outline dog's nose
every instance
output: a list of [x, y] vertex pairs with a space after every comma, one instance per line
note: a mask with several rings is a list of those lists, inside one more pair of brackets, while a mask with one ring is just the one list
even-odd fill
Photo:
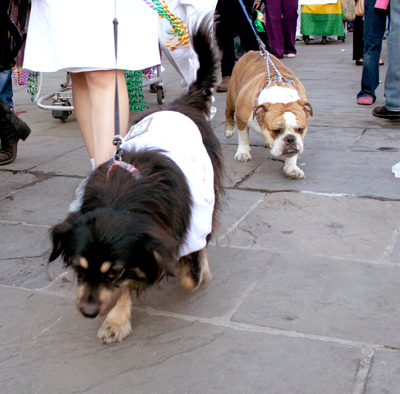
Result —
[[291, 144], [295, 143], [296, 139], [297, 138], [293, 135], [289, 135], [284, 138], [286, 139], [284, 139], [286, 143]]
[[97, 304], [87, 303], [80, 305], [80, 310], [82, 314], [86, 317], [90, 318], [94, 318], [98, 315], [100, 311], [100, 306]]

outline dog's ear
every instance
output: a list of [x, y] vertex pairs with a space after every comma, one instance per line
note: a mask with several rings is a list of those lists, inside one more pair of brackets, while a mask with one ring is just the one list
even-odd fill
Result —
[[270, 106], [270, 103], [263, 103], [256, 108], [254, 112], [256, 118], [260, 121], [262, 121], [264, 118], [265, 114], [268, 110]]
[[154, 227], [146, 232], [144, 242], [144, 246], [148, 251], [152, 253], [160, 268], [170, 274], [176, 275], [176, 266], [178, 247], [179, 246], [177, 240], [170, 236], [166, 231], [159, 227]]
[[313, 116], [313, 111], [310, 103], [307, 102], [303, 100], [299, 100], [299, 103], [302, 107], [303, 105], [304, 110], [308, 117], [308, 115]]
[[53, 244], [53, 248], [50, 254], [49, 259], [49, 263], [53, 261], [63, 253], [65, 249], [66, 239], [69, 238], [73, 227], [72, 223], [72, 219], [75, 215], [71, 214], [67, 219], [55, 226], [50, 230], [50, 236]]

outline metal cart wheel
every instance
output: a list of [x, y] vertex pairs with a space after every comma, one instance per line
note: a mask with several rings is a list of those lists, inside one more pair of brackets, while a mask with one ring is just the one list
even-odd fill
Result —
[[325, 45], [327, 44], [327, 36], [323, 36], [322, 39], [322, 44]]
[[164, 88], [162, 87], [164, 86], [158, 86], [157, 89], [157, 101], [159, 105], [164, 104], [165, 100], [166, 93]]
[[303, 39], [306, 45], [309, 45], [310, 39], [311, 38], [307, 35], [303, 35]]
[[60, 110], [52, 110], [52, 117], [56, 119], [58, 119], [62, 122], [65, 122], [67, 119], [72, 113], [72, 111], [66, 111], [61, 109], [63, 107], [70, 107], [71, 105], [72, 104], [68, 101], [53, 101], [52, 104], [54, 106], [58, 106], [60, 107]]

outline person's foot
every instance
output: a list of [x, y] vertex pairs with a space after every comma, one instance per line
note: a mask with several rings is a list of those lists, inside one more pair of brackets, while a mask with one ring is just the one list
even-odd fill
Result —
[[296, 54], [292, 53], [289, 53], [287, 54], [286, 55], [287, 58], [292, 58], [296, 57]]
[[362, 105], [371, 105], [375, 102], [374, 101], [373, 97], [369, 96], [362, 96], [357, 99], [357, 104]]
[[231, 77], [229, 76], [224, 76], [222, 80], [220, 84], [220, 85], [217, 86], [216, 89], [217, 92], [227, 92], [228, 90]]
[[384, 65], [384, 62], [381, 58], [379, 61], [379, 65], [381, 66]]
[[359, 66], [363, 66], [363, 59], [362, 58], [357, 60], [356, 61], [356, 65]]
[[372, 114], [377, 117], [381, 118], [390, 119], [400, 119], [400, 111], [395, 111], [389, 110], [384, 106], [380, 107], [377, 107], [373, 109]]

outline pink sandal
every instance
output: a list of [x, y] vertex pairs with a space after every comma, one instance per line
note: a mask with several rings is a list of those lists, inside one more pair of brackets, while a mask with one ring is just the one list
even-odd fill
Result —
[[370, 96], [363, 96], [357, 99], [357, 104], [362, 105], [372, 105], [374, 101], [372, 97]]

